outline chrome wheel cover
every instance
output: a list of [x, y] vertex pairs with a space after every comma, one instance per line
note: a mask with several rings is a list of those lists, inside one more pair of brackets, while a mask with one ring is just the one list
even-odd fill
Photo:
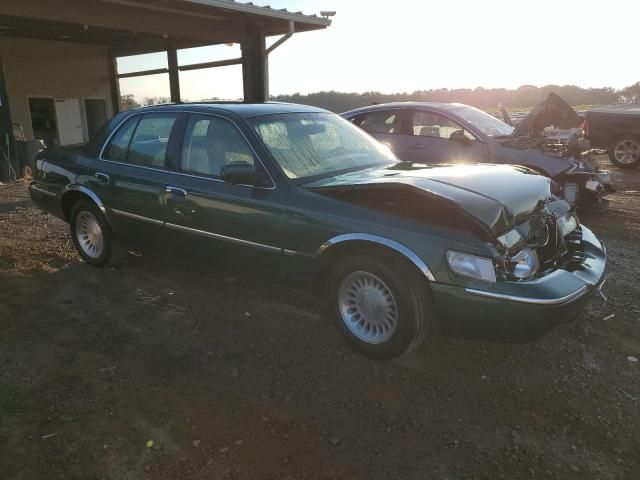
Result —
[[617, 143], [614, 148], [614, 157], [619, 163], [626, 164], [631, 164], [637, 162], [640, 158], [640, 145], [637, 141], [630, 139], [626, 139]]
[[78, 244], [84, 253], [90, 258], [95, 259], [100, 257], [104, 248], [104, 239], [102, 230], [96, 217], [91, 212], [83, 211], [76, 216], [75, 231], [76, 237]]
[[362, 271], [355, 271], [346, 276], [341, 282], [338, 292], [338, 305], [342, 320], [349, 331], [358, 339], [369, 344], [379, 344], [387, 342], [393, 335], [397, 329], [398, 315], [398, 308], [394, 297], [388, 286], [378, 277], [368, 272]]

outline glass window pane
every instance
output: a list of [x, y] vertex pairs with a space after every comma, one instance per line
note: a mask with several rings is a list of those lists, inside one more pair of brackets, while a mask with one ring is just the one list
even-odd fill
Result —
[[181, 169], [185, 172], [200, 175], [219, 177], [222, 166], [230, 163], [243, 162], [254, 165], [254, 156], [250, 147], [238, 129], [231, 121], [218, 117], [202, 115], [193, 115], [189, 120], [186, 128], [181, 163]]
[[399, 116], [396, 111], [379, 111], [362, 115], [356, 123], [359, 127], [368, 132], [375, 133], [390, 133], [388, 134], [400, 133], [399, 124]]
[[117, 161], [126, 161], [127, 153], [131, 137], [140, 118], [139, 116], [134, 116], [127, 120], [119, 129], [112, 138], [109, 144], [105, 150], [103, 156], [106, 159]]
[[[414, 136], [425, 136], [429, 137], [449, 139], [452, 133], [459, 130], [464, 130], [462, 126], [454, 121], [445, 116], [435, 112], [425, 111], [417, 111], [413, 113], [412, 128], [412, 132]], [[471, 139], [474, 139], [471, 134], [465, 131], [465, 135]]]
[[336, 115], [307, 113], [289, 113], [291, 114], [271, 115], [251, 119], [254, 128], [271, 154], [287, 176], [293, 179], [311, 177], [386, 163], [391, 163], [396, 161], [390, 151], [360, 129]]
[[171, 132], [176, 119], [176, 115], [151, 115], [143, 117], [135, 131], [131, 144], [127, 161], [133, 163], [156, 168], [164, 168], [168, 143]]

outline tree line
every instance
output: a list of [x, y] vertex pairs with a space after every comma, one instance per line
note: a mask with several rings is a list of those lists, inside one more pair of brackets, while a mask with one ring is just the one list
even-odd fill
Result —
[[[596, 88], [583, 88], [571, 85], [548, 85], [541, 87], [525, 85], [514, 90], [501, 88], [487, 89], [480, 87], [473, 89], [442, 89], [422, 90], [411, 93], [400, 93], [386, 94], [378, 92], [365, 92], [361, 93], [351, 92], [324, 91], [308, 94], [274, 95], [270, 100], [311, 105], [339, 113], [353, 109], [378, 103], [396, 102], [400, 101], [455, 102], [467, 104], [486, 110], [495, 109], [500, 103], [509, 110], [526, 109], [532, 107], [544, 99], [551, 92], [556, 93], [571, 105], [605, 105], [619, 102], [640, 101], [640, 81], [632, 85], [619, 90], [610, 87]], [[131, 94], [121, 96], [121, 106], [123, 110], [143, 106], [170, 102], [169, 97], [147, 97], [139, 101]], [[207, 100], [220, 100], [217, 98], [211, 98]]]
[[495, 109], [500, 104], [510, 110], [530, 108], [546, 98], [551, 91], [557, 94], [571, 105], [604, 105], [616, 103], [620, 101], [640, 101], [640, 81], [619, 91], [610, 87], [598, 88], [585, 88], [569, 85], [548, 85], [541, 87], [526, 85], [513, 90], [501, 88], [487, 89], [481, 87], [474, 89], [442, 89], [422, 90], [411, 93], [400, 93], [386, 94], [378, 92], [351, 93], [331, 91], [326, 91], [308, 94], [280, 95], [270, 98], [275, 101], [298, 103], [316, 106], [339, 113], [372, 104], [405, 101], [443, 102], [448, 103], [455, 102], [467, 104], [486, 110]]

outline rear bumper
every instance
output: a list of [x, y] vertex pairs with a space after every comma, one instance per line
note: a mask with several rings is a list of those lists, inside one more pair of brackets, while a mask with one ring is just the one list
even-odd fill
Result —
[[597, 292], [601, 292], [605, 279], [606, 263], [606, 250], [589, 229], [584, 226], [582, 242], [585, 252], [585, 258], [580, 269], [571, 272], [559, 269], [539, 279], [523, 282], [498, 282], [487, 288], [475, 288], [433, 283], [431, 287], [440, 330], [444, 335], [510, 342], [527, 342], [539, 338], [559, 325], [570, 322], [579, 314], [592, 296]]
[[57, 194], [46, 189], [46, 187], [32, 183], [29, 186], [29, 193], [33, 202], [41, 209], [48, 213], [49, 213], [66, 221], [61, 205], [60, 201]]

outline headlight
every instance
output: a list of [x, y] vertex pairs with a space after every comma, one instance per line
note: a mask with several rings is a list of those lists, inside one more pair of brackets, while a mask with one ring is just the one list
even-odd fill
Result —
[[496, 275], [492, 259], [472, 255], [453, 251], [448, 251], [446, 255], [448, 263], [451, 269], [457, 274], [468, 277], [491, 282], [496, 282]]
[[528, 279], [535, 275], [539, 268], [539, 260], [536, 252], [530, 249], [525, 248], [516, 255], [512, 257], [509, 263], [511, 274], [518, 279]]

